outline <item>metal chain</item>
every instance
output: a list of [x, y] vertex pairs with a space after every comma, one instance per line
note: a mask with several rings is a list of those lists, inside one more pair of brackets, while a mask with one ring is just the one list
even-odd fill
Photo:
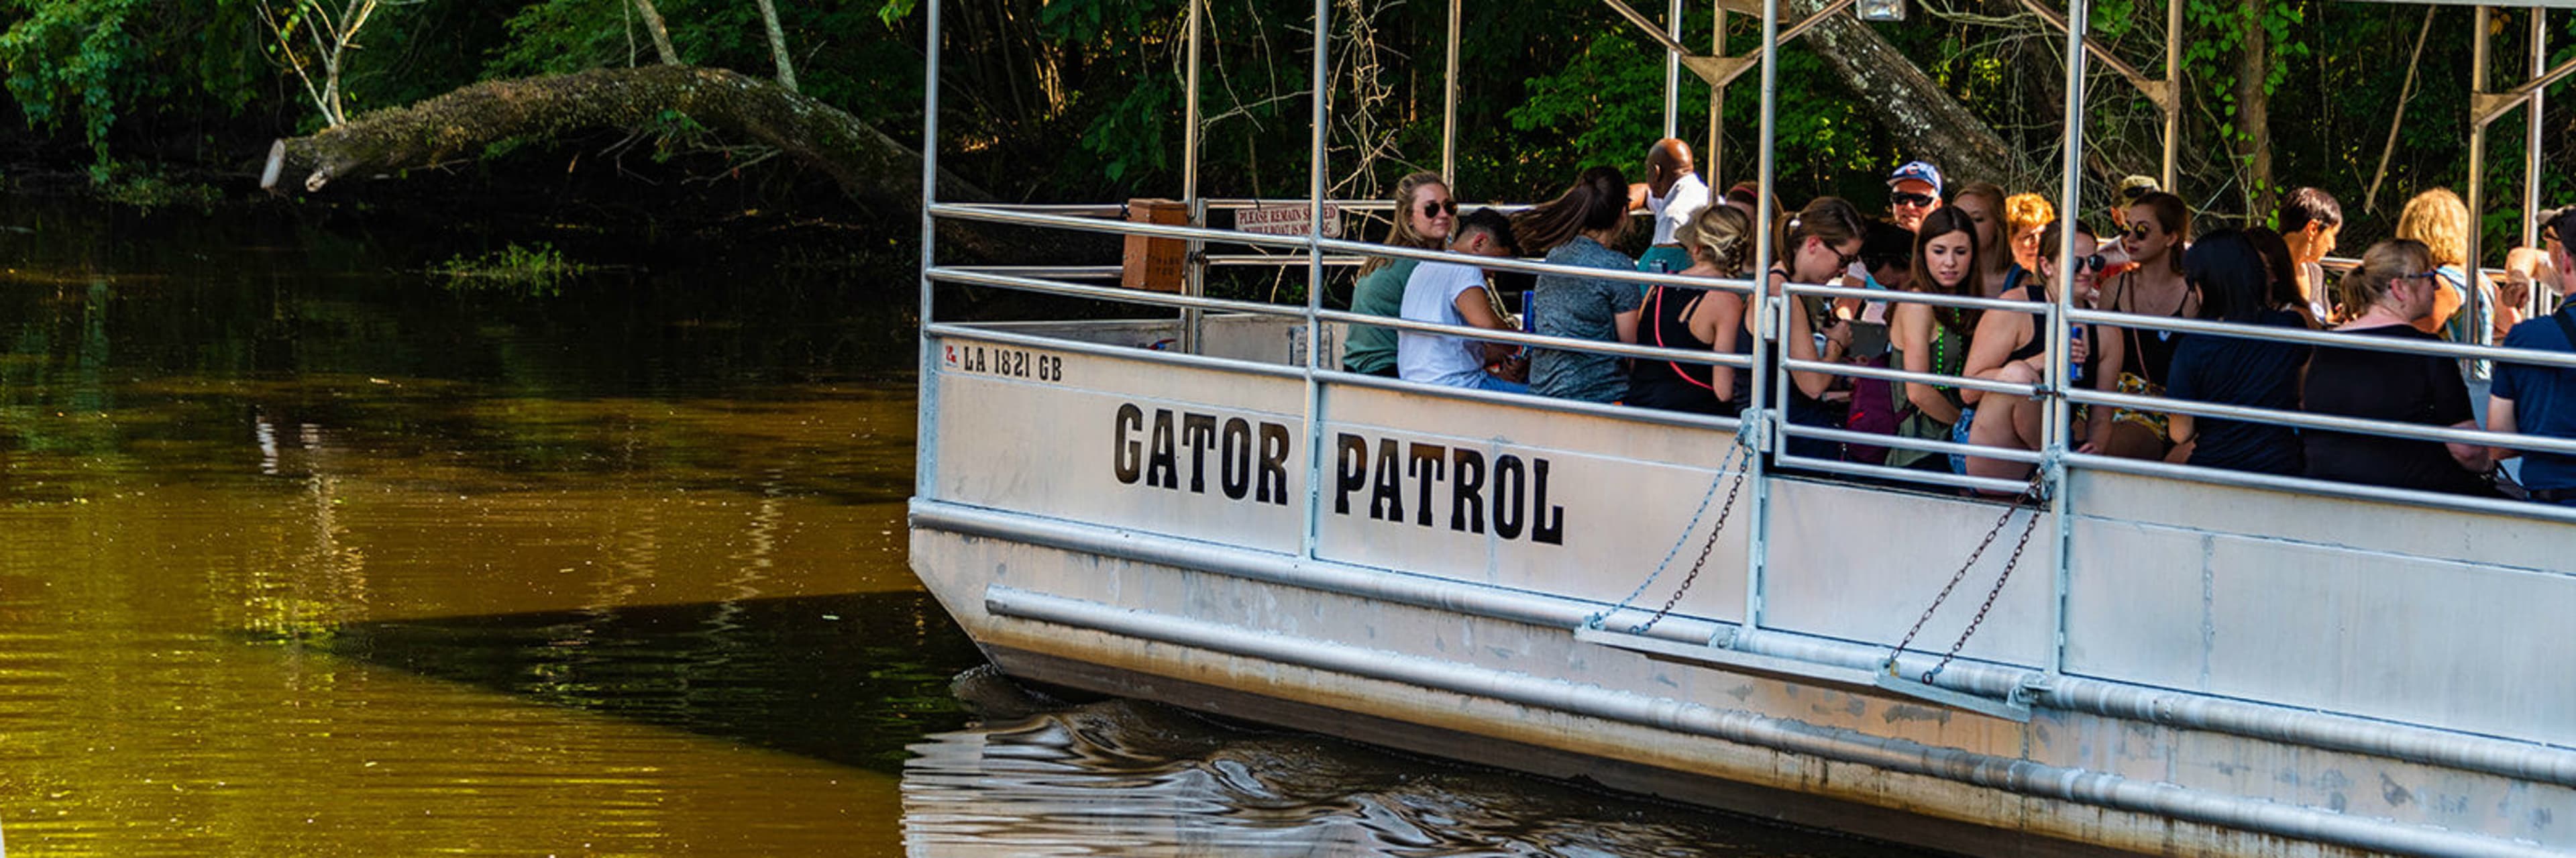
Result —
[[[2029, 486], [2004, 512], [1984, 536], [1978, 545], [1896, 646], [1890, 657], [1891, 667], [1895, 657], [1901, 655], [1968, 574], [2015, 514], [2027, 506], [2034, 511], [2032, 522], [2037, 522], [2036, 502], [2040, 494], [2044, 478], [2036, 472]], [[2017, 561], [2032, 532], [2027, 524], [2012, 560]], [[1990, 592], [1986, 603], [1989, 608], [1995, 596]], [[1986, 610], [1981, 608], [1977, 619], [1981, 622]], [[2008, 564], [2004, 575], [2009, 575], [2012, 567]], [[1958, 648], [1954, 646], [1950, 656], [1955, 656]], [[1949, 660], [1946, 656], [1942, 663], [1945, 667]], [[1997, 590], [2002, 586], [1999, 579]]]
[[[1718, 487], [1727, 480], [1725, 473], [1732, 469], [1749, 468], [1751, 462], [1748, 455], [1739, 466], [1737, 453], [1750, 453], [1749, 447], [1741, 442], [1739, 434], [1739, 441], [1720, 463], [1717, 476], [1713, 478], [1683, 530], [1652, 572], [1614, 606], [1588, 616], [1585, 624], [1587, 628], [1602, 629], [1607, 617], [1630, 608], [1668, 569], [1673, 560], [1687, 543], [1689, 534], [1695, 532], [1711, 503], [1716, 498]], [[1738, 470], [1739, 483], [1743, 472]], [[1731, 506], [1733, 496], [1730, 492], [1729, 501]]]
[[1702, 572], [1710, 554], [1730, 515], [1749, 469], [1738, 470], [1716, 521], [1688, 573], [1666, 602], [1645, 622], [1630, 629], [1633, 634], [1644, 634], [1674, 609]]
[[[1970, 622], [1958, 638], [1935, 666], [1922, 675], [1922, 681], [1928, 684], [1956, 658], [1966, 643], [1984, 621], [2021, 559], [2041, 516], [2034, 502], [2031, 506], [2031, 513], [2006, 564]], [[2025, 495], [2035, 501], [2036, 492]]]

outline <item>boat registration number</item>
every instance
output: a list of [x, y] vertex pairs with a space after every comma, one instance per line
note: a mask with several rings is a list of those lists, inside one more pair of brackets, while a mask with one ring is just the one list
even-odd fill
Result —
[[1063, 381], [1063, 362], [1061, 356], [1020, 349], [988, 346], [970, 343], [946, 343], [943, 347], [945, 365], [952, 370], [1005, 377], [1053, 382]]

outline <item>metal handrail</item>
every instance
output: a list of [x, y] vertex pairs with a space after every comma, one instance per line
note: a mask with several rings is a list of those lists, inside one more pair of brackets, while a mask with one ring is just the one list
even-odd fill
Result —
[[1217, 371], [1246, 373], [1288, 379], [1302, 378], [1302, 369], [1294, 366], [1190, 354], [1185, 352], [1148, 349], [1008, 331], [957, 323], [926, 323], [920, 327], [926, 335], [987, 340], [1030, 348], [1124, 359], [1144, 357]]
[[2014, 383], [1964, 376], [1956, 376], [1868, 366], [1861, 364], [1825, 362], [1783, 357], [1780, 362], [1791, 370], [1860, 377], [1940, 387], [1954, 387], [2021, 396], [2036, 396], [2041, 389], [2035, 385]]
[[1911, 481], [1966, 488], [2002, 494], [2017, 494], [2029, 488], [2025, 482], [1934, 472], [1834, 460], [1819, 459], [1781, 452], [1774, 455], [1775, 462], [1780, 466]]
[[2105, 405], [2136, 411], [2176, 413], [2230, 420], [2380, 436], [2508, 448], [2530, 452], [2576, 455], [2576, 440], [2517, 433], [2506, 433], [2347, 417], [2301, 411], [2285, 411], [2163, 397], [2149, 397], [2092, 390], [2070, 391], [2067, 398], [2076, 403]]
[[1811, 295], [1904, 303], [1918, 303], [1939, 306], [2032, 313], [2046, 316], [2054, 305], [2048, 302], [1952, 295], [1922, 291], [1835, 286], [1826, 284], [1807, 284], [1788, 282], [1782, 288], [1790, 295]]
[[2225, 336], [2232, 338], [2467, 359], [2482, 359], [2529, 365], [2576, 368], [2576, 353], [2511, 348], [2355, 334], [2344, 332], [2167, 317], [2134, 315], [2100, 310], [2074, 309], [2069, 320], [2123, 327]]
[[1896, 449], [1997, 459], [2035, 464], [2045, 460], [2041, 451], [1958, 443], [1926, 438], [1917, 438], [1788, 423], [1781, 427], [1786, 434]]
[[2503, 515], [2576, 524], [2576, 507], [2516, 500], [2444, 493], [2366, 484], [2182, 465], [2155, 460], [2135, 459], [2069, 451], [2063, 459], [2069, 467], [2176, 479], [2206, 484], [2348, 498], [2477, 513]]
[[[1656, 347], [1541, 335], [1514, 330], [1481, 328], [1334, 310], [1320, 310], [1313, 314], [1317, 320], [1364, 324], [1499, 342], [1506, 342], [1561, 351], [1575, 351], [1636, 358], [1680, 361], [1750, 369], [1750, 356]], [[1076, 284], [967, 269], [936, 267], [927, 272], [935, 280], [1146, 305], [1166, 306], [1305, 319], [1309, 315], [1305, 309], [1262, 303]]]

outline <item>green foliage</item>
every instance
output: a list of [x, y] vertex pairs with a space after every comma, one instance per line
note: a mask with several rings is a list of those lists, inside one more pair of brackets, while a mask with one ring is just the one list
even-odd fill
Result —
[[8, 23], [0, 35], [0, 67], [5, 67], [7, 90], [30, 125], [54, 133], [77, 133], [105, 162], [110, 131], [121, 118], [176, 112], [231, 113], [248, 104], [265, 70], [252, 34], [253, 0], [198, 0], [194, 2], [139, 0], [0, 0], [0, 20]]

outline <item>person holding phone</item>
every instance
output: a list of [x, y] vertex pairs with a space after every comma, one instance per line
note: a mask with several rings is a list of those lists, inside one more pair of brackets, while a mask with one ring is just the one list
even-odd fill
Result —
[[[1982, 315], [1970, 344], [1965, 375], [2018, 384], [2037, 384], [2045, 380], [2051, 358], [2047, 352], [2048, 310], [2039, 307], [2029, 312], [1989, 312]], [[2063, 230], [2072, 228], [2075, 254], [2072, 271], [2061, 272], [2054, 252], [2037, 256], [2038, 274], [2000, 297], [2009, 300], [2027, 300], [2040, 305], [2055, 303], [2060, 282], [2073, 290], [2073, 304], [2079, 308], [2090, 308], [2098, 301], [2097, 275], [2107, 265], [2092, 229], [2080, 221], [2059, 220], [2042, 228], [2042, 248], [2058, 247]], [[1965, 435], [1956, 439], [1980, 446], [2022, 450], [2039, 450], [2046, 409], [2040, 400], [2010, 394], [1963, 390], [1963, 398], [1974, 405], [1971, 415], [1962, 419]], [[2099, 325], [2069, 325], [2070, 382], [2102, 391], [2116, 390], [2125, 355], [2121, 328]], [[2074, 437], [2084, 439], [2078, 452], [2138, 456], [2143, 448], [2160, 455], [2163, 447], [2149, 439], [2125, 452], [2118, 445], [2114, 421], [2095, 419], [2088, 409], [2078, 407], [2069, 428]], [[1974, 476], [2015, 480], [2027, 479], [2032, 467], [2027, 463], [1971, 456], [1957, 464], [1961, 472]]]

